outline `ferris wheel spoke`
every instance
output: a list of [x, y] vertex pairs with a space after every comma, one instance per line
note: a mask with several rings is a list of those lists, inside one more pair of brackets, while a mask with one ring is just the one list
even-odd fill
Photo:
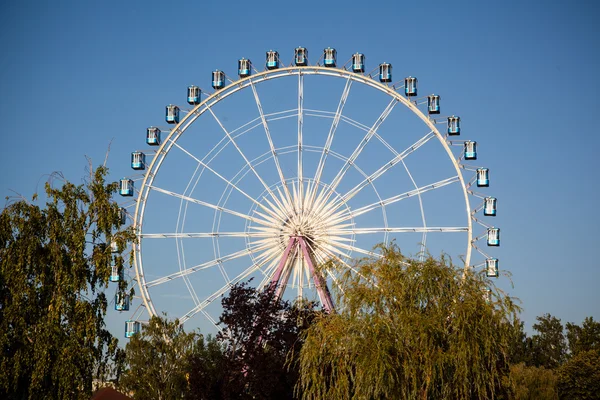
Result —
[[[268, 258], [258, 263], [256, 263], [249, 267], [225, 285], [206, 298], [203, 302], [196, 306], [183, 316], [180, 320], [182, 324], [199, 312], [203, 310], [207, 306], [217, 299], [228, 290], [233, 286], [249, 276], [254, 272], [260, 269], [264, 265], [273, 259], [272, 258]], [[275, 253], [272, 257], [276, 257]]]
[[356, 217], [374, 210], [400, 201], [417, 195], [449, 185], [460, 181], [458, 176], [454, 176], [449, 178], [409, 191], [403, 193], [362, 207], [352, 211], [345, 210], [341, 211], [331, 218], [330, 222], [336, 224]]
[[201, 166], [211, 172], [224, 182], [230, 187], [234, 189], [248, 199], [258, 206], [273, 217], [280, 220], [280, 216], [273, 212], [272, 209], [266, 207], [261, 203], [241, 189], [236, 185], [226, 178], [224, 177], [208, 165], [174, 141], [173, 144], [197, 162]]
[[304, 100], [303, 102], [304, 77], [302, 73], [298, 73], [298, 118], [297, 122], [298, 126], [297, 161], [297, 170], [299, 191], [299, 195], [300, 203], [303, 208], [304, 205], [304, 198], [303, 167], [303, 116], [304, 112], [303, 107]]
[[399, 103], [397, 99], [393, 98], [372, 126], [367, 134], [363, 138], [352, 154], [347, 160], [331, 183], [330, 188], [331, 190], [325, 200], [326, 201], [328, 200], [332, 193], [340, 183], [348, 169], [353, 165], [364, 148], [375, 134], [379, 128], [388, 117], [395, 106]]
[[180, 278], [194, 273], [198, 271], [205, 270], [216, 266], [220, 263], [223, 263], [258, 252], [271, 245], [269, 244], [263, 244], [254, 248], [246, 248], [227, 255], [183, 270], [165, 276], [146, 283], [145, 285], [147, 288], [163, 284], [174, 279]]
[[342, 234], [367, 234], [382, 233], [386, 232], [391, 233], [412, 233], [419, 232], [417, 233], [426, 232], [466, 232], [468, 229], [468, 227], [389, 227], [387, 228], [364, 228], [342, 229], [333, 229], [331, 233]]
[[430, 140], [435, 137], [433, 130], [405, 150], [400, 153], [397, 153], [393, 159], [373, 173], [341, 197], [338, 201], [339, 204], [334, 210], [340, 207], [345, 202], [349, 200], [357, 194], [364, 188], [369, 185], [384, 174], [393, 167], [404, 160], [409, 155], [418, 149]]
[[148, 239], [185, 238], [201, 238], [224, 237], [258, 237], [260, 238], [277, 237], [277, 235], [267, 233], [253, 232], [221, 232], [199, 233], [186, 233], [178, 232], [176, 233], [143, 233], [138, 236], [144, 239]]
[[288, 200], [291, 200], [291, 196], [288, 189], [285, 178], [280, 165], [278, 156], [273, 143], [266, 117], [263, 111], [262, 105], [255, 86], [251, 79], [251, 87], [254, 97], [260, 116], [270, 148], [273, 160], [275, 164], [281, 183], [285, 190]]
[[325, 164], [331, 148], [334, 136], [338, 126], [347, 99], [353, 82], [349, 77], [346, 81], [345, 86], [338, 104], [331, 126], [329, 130], [325, 145], [322, 151], [313, 180], [315, 183], [313, 191], [311, 195], [310, 203], [314, 202], [314, 198], [319, 187], [320, 182]]
[[267, 221], [258, 219], [254, 217], [241, 213], [219, 206], [209, 203], [187, 196], [183, 195], [160, 188], [156, 186], [149, 186], [150, 189], [160, 192], [167, 195], [187, 201], [193, 203], [201, 205], [215, 210], [223, 212], [243, 218], [261, 225], [275, 227], [278, 226]]
[[250, 169], [276, 203], [280, 204], [278, 199], [263, 179], [258, 173], [252, 164], [245, 155], [235, 140], [224, 126], [220, 120], [212, 110], [211, 108], [207, 106], [208, 111], [209, 111], [215, 120], [224, 132], [230, 141], [244, 160], [249, 169]]

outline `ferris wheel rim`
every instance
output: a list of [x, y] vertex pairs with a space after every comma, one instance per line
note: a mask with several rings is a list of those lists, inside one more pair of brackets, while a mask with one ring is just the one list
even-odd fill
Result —
[[467, 247], [464, 262], [464, 271], [469, 270], [473, 244], [473, 236], [472, 215], [468, 188], [463, 177], [461, 165], [450, 149], [448, 141], [439, 131], [432, 120], [419, 109], [413, 102], [406, 98], [393, 87], [376, 81], [368, 75], [359, 74], [343, 69], [318, 66], [291, 66], [254, 73], [256, 74], [234, 81], [223, 89], [217, 90], [191, 109], [169, 132], [156, 151], [156, 155], [149, 164], [138, 193], [133, 221], [134, 230], [138, 239], [133, 252], [137, 283], [140, 288], [146, 308], [151, 315], [157, 315], [150, 293], [144, 272], [142, 257], [143, 219], [145, 212], [145, 208], [153, 181], [163, 162], [176, 142], [194, 122], [207, 111], [212, 112], [211, 108], [228, 97], [244, 89], [269, 80], [297, 75], [299, 77], [306, 75], [320, 75], [338, 78], [344, 78], [352, 82], [357, 82], [376, 89], [401, 103], [420, 119], [428, 127], [441, 144], [453, 164], [463, 195], [466, 207], [467, 223]]

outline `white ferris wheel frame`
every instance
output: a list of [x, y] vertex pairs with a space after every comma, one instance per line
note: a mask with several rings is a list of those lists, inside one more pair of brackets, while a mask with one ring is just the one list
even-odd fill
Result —
[[[345, 69], [317, 66], [292, 66], [258, 72], [233, 82], [221, 89], [217, 90], [187, 112], [169, 132], [168, 136], [162, 140], [152, 160], [147, 166], [137, 198], [133, 220], [133, 226], [138, 240], [133, 245], [134, 262], [137, 284], [140, 289], [145, 307], [151, 316], [158, 315], [152, 301], [143, 268], [142, 257], [143, 220], [148, 196], [151, 190], [161, 191], [179, 198], [183, 201], [191, 198], [153, 187], [154, 180], [164, 160], [181, 135], [205, 112], [212, 112], [211, 108], [216, 104], [239, 91], [250, 87], [255, 93], [255, 85], [268, 80], [296, 75], [301, 79], [305, 75], [320, 75], [341, 78], [369, 86], [380, 91], [401, 103], [416, 115], [431, 131], [442, 145], [453, 165], [457, 175], [449, 179], [460, 184], [465, 203], [467, 220], [466, 232], [467, 236], [467, 247], [464, 259], [464, 270], [470, 269], [470, 262], [473, 246], [478, 250], [475, 242], [484, 236], [473, 239], [473, 220], [487, 226], [473, 216], [476, 210], [471, 209], [469, 194], [475, 194], [469, 190], [471, 183], [466, 184], [461, 169], [472, 170], [462, 165], [449, 147], [453, 144], [436, 128], [436, 121], [418, 109], [417, 103], [399, 92], [404, 86], [397, 87], [378, 82], [369, 75], [358, 74]], [[298, 133], [299, 137], [298, 150], [300, 154], [304, 150], [302, 142], [302, 104], [303, 88], [299, 82]], [[298, 182], [304, 182], [302, 175], [302, 159], [299, 153]], [[200, 310], [196, 307], [179, 320], [184, 322]], [[202, 302], [208, 304], [223, 294], [218, 291]], [[404, 194], [408, 196], [413, 195], [420, 196], [424, 188], [417, 188]], [[257, 99], [263, 126], [267, 129], [265, 116]], [[183, 276], [195, 272], [196, 269], [178, 273], [173, 275]], [[413, 232], [419, 232], [418, 228], [409, 228]], [[229, 181], [229, 186], [236, 186]]]

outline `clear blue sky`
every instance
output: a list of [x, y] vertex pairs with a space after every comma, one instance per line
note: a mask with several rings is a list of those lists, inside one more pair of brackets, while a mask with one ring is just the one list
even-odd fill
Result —
[[[591, 1], [557, 2], [520, 1], [490, 2], [463, 1], [395, 2], [238, 2], [74, 1], [52, 2], [25, 0], [0, 4], [0, 116], [4, 138], [0, 153], [0, 193], [4, 197], [17, 192], [29, 198], [52, 171], [62, 171], [68, 179], [78, 183], [84, 175], [85, 154], [100, 164], [112, 139], [109, 163], [113, 180], [129, 173], [129, 152], [143, 147], [144, 127], [162, 122], [165, 103], [183, 102], [185, 87], [193, 82], [208, 88], [210, 72], [219, 67], [235, 75], [235, 62], [242, 56], [262, 62], [265, 50], [276, 49], [288, 58], [296, 45], [306, 46], [314, 56], [327, 46], [335, 47], [343, 60], [355, 51], [365, 52], [372, 65], [382, 61], [392, 62], [396, 76], [417, 75], [419, 83], [442, 96], [442, 105], [463, 118], [463, 132], [481, 145], [481, 164], [489, 167], [493, 175], [491, 192], [499, 199], [499, 215], [494, 223], [502, 228], [502, 246], [497, 253], [503, 268], [511, 271], [514, 288], [505, 282], [500, 284], [522, 301], [522, 317], [529, 328], [539, 314], [550, 313], [565, 321], [580, 323], [586, 315], [600, 320], [600, 265], [596, 251], [600, 237], [600, 219], [595, 203], [600, 195], [597, 154], [600, 147], [596, 109], [599, 89], [600, 51], [599, 5]], [[115, 324], [115, 333], [121, 337], [121, 324]]]

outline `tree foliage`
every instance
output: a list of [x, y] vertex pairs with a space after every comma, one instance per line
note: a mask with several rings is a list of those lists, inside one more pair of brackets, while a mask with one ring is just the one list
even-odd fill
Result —
[[547, 369], [543, 367], [527, 366], [523, 363], [511, 365], [510, 370], [511, 379], [513, 383], [513, 398], [519, 400], [556, 400], [559, 398], [557, 389], [558, 377], [557, 373], [551, 369]]
[[600, 399], [600, 351], [594, 350], [588, 350], [579, 352], [558, 369], [558, 390], [561, 399], [568, 399], [587, 400]]
[[293, 355], [298, 353], [303, 343], [301, 333], [310, 325], [316, 314], [314, 303], [302, 302], [295, 304], [285, 301], [274, 299], [273, 290], [258, 291], [246, 282], [233, 287], [228, 296], [222, 300], [223, 313], [220, 319], [223, 329], [217, 337], [224, 344], [228, 375], [224, 381], [224, 398], [281, 399], [293, 398], [293, 393], [298, 377], [298, 366], [292, 360]]
[[346, 273], [340, 281], [341, 288], [338, 293], [338, 313], [318, 318], [307, 331], [306, 341], [300, 353], [301, 375], [299, 387], [307, 399], [330, 399], [353, 398], [360, 399], [407, 398], [435, 399], [440, 398], [496, 398], [508, 390], [509, 354], [517, 308], [510, 298], [497, 291], [488, 300], [487, 289], [491, 284], [485, 276], [471, 272], [463, 276], [463, 271], [453, 267], [447, 259], [436, 260], [430, 257], [422, 262], [405, 258], [396, 246], [382, 247], [383, 257], [377, 260], [365, 259], [355, 266], [356, 273]]
[[[107, 243], [115, 240], [121, 253], [133, 236], [130, 230], [121, 230], [120, 208], [111, 198], [118, 188], [117, 183], [105, 183], [106, 169], [101, 166], [91, 173], [89, 182], [81, 186], [65, 182], [58, 188], [46, 183], [47, 200], [44, 208], [24, 200], [8, 204], [0, 216], [0, 398], [90, 398], [93, 377], [106, 377], [108, 361], [116, 350], [117, 342], [105, 328], [104, 319], [107, 308], [107, 300], [103, 291], [108, 285], [113, 255]], [[123, 258], [119, 252], [115, 257], [120, 269], [124, 266]]]
[[594, 321], [593, 317], [586, 317], [581, 327], [573, 323], [567, 323], [566, 326], [567, 336], [570, 353], [576, 355], [583, 351], [588, 351], [593, 350], [600, 351], [600, 322]]
[[566, 359], [567, 353], [567, 345], [561, 320], [549, 314], [544, 315], [536, 317], [538, 322], [532, 326], [538, 333], [532, 336], [533, 344], [533, 364], [538, 367], [542, 366], [546, 368], [556, 368], [562, 364]]
[[134, 399], [169, 399], [182, 398], [187, 390], [188, 363], [196, 345], [197, 333], [186, 333], [178, 320], [169, 321], [166, 317], [153, 316], [139, 334], [135, 334], [130, 340], [125, 349], [127, 362], [127, 368], [124, 372], [119, 382], [120, 388], [127, 392], [134, 393]]

